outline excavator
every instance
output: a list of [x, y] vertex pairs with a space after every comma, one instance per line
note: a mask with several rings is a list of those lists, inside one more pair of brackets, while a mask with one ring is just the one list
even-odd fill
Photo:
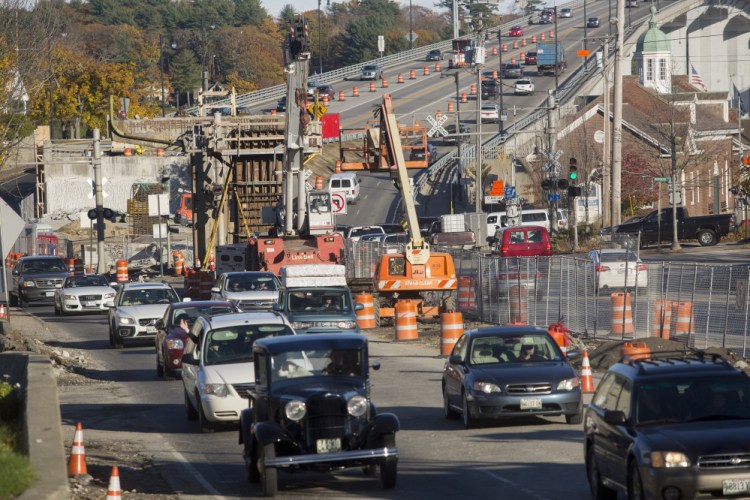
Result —
[[410, 300], [416, 304], [419, 316], [426, 317], [438, 316], [441, 311], [454, 311], [456, 306], [457, 276], [451, 254], [431, 251], [429, 243], [422, 238], [408, 174], [405, 164], [399, 129], [390, 94], [385, 94], [380, 108], [381, 132], [385, 146], [386, 159], [390, 170], [392, 180], [401, 193], [408, 226], [409, 240], [403, 253], [385, 253], [381, 255], [374, 276], [373, 290], [375, 309], [376, 323], [379, 324], [380, 318], [395, 316], [395, 303], [399, 300]]

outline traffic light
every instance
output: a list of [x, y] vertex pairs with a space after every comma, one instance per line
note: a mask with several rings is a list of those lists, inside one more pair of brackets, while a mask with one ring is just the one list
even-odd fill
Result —
[[[107, 220], [113, 223], [117, 222], [117, 218], [120, 217], [120, 222], [125, 222], [125, 218], [126, 214], [113, 210], [109, 208], [102, 208], [102, 215], [103, 219]], [[98, 210], [95, 208], [91, 208], [87, 213], [88, 218], [91, 220], [96, 220], [98, 216]]]
[[570, 158], [569, 163], [569, 176], [570, 180], [574, 181], [577, 180], [577, 160], [574, 158]]
[[289, 45], [291, 54], [295, 57], [304, 52], [310, 52], [310, 43], [309, 28], [303, 16], [297, 16], [294, 20], [291, 27]]
[[581, 194], [581, 188], [577, 186], [569, 186], [568, 189], [568, 197], [572, 197], [571, 198], [580, 196]]
[[543, 179], [541, 185], [542, 189], [546, 191], [550, 190], [552, 187], [552, 182], [548, 179]]
[[558, 179], [557, 184], [557, 188], [564, 191], [564, 190], [568, 189], [569, 185], [569, 183], [567, 179]]

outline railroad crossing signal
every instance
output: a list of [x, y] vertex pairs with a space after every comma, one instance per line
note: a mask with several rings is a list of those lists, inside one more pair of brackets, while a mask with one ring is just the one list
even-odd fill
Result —
[[442, 126], [448, 119], [448, 115], [444, 115], [437, 119], [430, 115], [427, 115], [427, 121], [433, 126], [428, 130], [427, 135], [432, 138], [437, 132], [443, 137], [449, 135], [446, 129]]

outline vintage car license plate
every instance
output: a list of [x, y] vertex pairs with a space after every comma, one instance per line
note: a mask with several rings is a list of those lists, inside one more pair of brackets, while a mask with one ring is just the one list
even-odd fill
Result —
[[317, 453], [333, 453], [341, 451], [341, 441], [338, 437], [334, 439], [320, 439], [316, 440], [316, 447]]
[[727, 480], [723, 480], [723, 495], [729, 495], [745, 493], [750, 492], [750, 479], [729, 479]]
[[520, 401], [520, 410], [541, 409], [542, 407], [542, 403], [541, 399], [537, 398], [522, 398]]
[[146, 328], [146, 332], [150, 334], [156, 334], [157, 332], [157, 330], [155, 326], [147, 326]]

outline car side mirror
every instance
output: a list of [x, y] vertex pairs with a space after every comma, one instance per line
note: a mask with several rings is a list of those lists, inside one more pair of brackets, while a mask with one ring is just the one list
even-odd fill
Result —
[[163, 319], [158, 319], [155, 324], [154, 326], [158, 329], [164, 329], [165, 325], [164, 324]]
[[183, 364], [194, 365], [198, 365], [198, 360], [193, 357], [192, 353], [184, 353], [182, 357], [182, 362]]
[[463, 363], [463, 360], [460, 355], [451, 355], [448, 360], [450, 364], [454, 365], [458, 365]]
[[212, 293], [220, 293], [221, 291], [219, 287], [212, 287], [211, 290]]
[[609, 410], [604, 411], [604, 421], [609, 424], [614, 425], [622, 425], [626, 422], [626, 418], [624, 412], [617, 410], [619, 411]]
[[372, 369], [376, 371], [380, 369], [381, 367], [381, 363], [379, 362], [374, 362], [370, 365]]
[[355, 306], [354, 310], [356, 311], [360, 311], [364, 309], [364, 304], [360, 303], [356, 303]]
[[191, 297], [184, 297], [182, 300], [182, 302], [190, 302], [192, 301]]
[[283, 305], [279, 303], [274, 303], [272, 307], [274, 311], [281, 312], [283, 312]]
[[114, 308], [115, 306], [114, 301], [106, 301], [104, 305], [109, 308]]
[[120, 285], [120, 283], [116, 282], [110, 282], [109, 285], [110, 287], [115, 288], [119, 287]]
[[576, 359], [580, 357], [580, 353], [578, 350], [574, 349], [568, 349], [567, 354], [566, 352], [566, 357], [571, 360]]
[[20, 274], [18, 270], [16, 269], [15, 268], [12, 272], [13, 276], [18, 276]]

